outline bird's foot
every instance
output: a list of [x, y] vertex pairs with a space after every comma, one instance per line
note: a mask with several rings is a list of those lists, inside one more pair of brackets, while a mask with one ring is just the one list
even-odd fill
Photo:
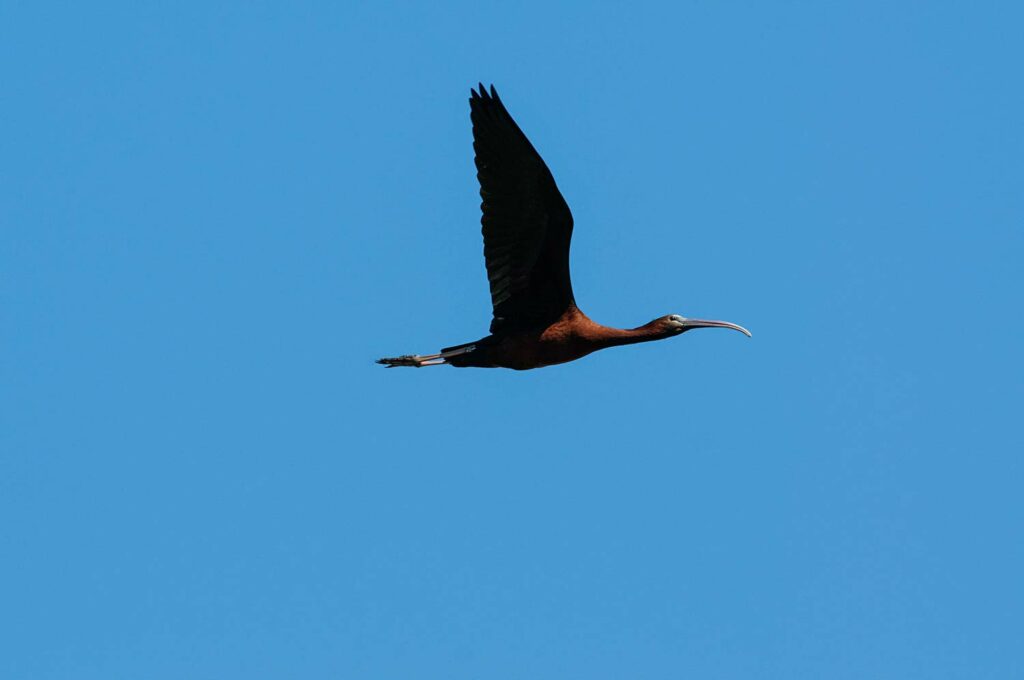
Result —
[[[388, 357], [376, 359], [378, 364], [382, 364], [388, 368], [393, 369], [402, 366], [409, 366], [415, 369], [419, 369], [425, 366], [433, 366], [434, 362], [431, 362], [430, 358], [426, 356], [421, 356], [418, 354], [403, 354], [399, 356]], [[442, 359], [435, 363], [441, 363]]]
[[441, 358], [430, 355], [426, 356], [414, 355], [404, 355], [399, 357], [378, 359], [377, 363], [384, 365], [389, 368], [400, 367], [420, 367], [440, 364], [445, 361]]
[[448, 357], [456, 356], [470, 352], [474, 350], [475, 346], [471, 345], [466, 347], [444, 353], [440, 353], [429, 355], [404, 355], [399, 357], [378, 359], [376, 363], [384, 365], [389, 368], [398, 367], [420, 367], [440, 365], [445, 364]]

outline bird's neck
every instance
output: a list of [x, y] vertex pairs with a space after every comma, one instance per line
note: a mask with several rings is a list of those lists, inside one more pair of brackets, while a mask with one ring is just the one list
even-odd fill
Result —
[[619, 346], [658, 340], [666, 337], [664, 331], [655, 324], [647, 324], [633, 329], [621, 329], [604, 327], [595, 343], [601, 348]]

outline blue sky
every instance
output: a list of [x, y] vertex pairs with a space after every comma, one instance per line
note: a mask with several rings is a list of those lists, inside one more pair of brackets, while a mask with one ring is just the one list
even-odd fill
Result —
[[[5, 3], [0, 8], [0, 631], [0, 677], [40, 680], [227, 678], [710, 678], [1007, 678], [1024, 676], [1021, 422], [1024, 136], [1019, 3], [175, 3]], [[576, 217], [572, 265], [578, 303], [596, 321], [630, 328], [667, 313], [735, 320], [755, 335], [701, 330], [672, 341], [615, 349], [543, 371], [383, 370], [372, 359], [470, 341], [485, 334], [489, 317], [467, 99], [476, 81], [493, 82], [552, 170]]]

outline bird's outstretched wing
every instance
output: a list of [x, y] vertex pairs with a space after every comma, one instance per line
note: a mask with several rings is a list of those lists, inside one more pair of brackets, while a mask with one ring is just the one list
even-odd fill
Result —
[[493, 308], [492, 333], [539, 327], [551, 323], [574, 303], [568, 263], [573, 223], [570, 211], [545, 163], [510, 115], [492, 85], [489, 92], [480, 84], [479, 91], [473, 90], [470, 100], [476, 166], [480, 185], [484, 250]]

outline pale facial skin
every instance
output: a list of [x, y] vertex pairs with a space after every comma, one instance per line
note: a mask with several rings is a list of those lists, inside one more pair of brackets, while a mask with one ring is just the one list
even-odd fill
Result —
[[669, 329], [677, 333], [681, 333], [696, 328], [729, 328], [743, 333], [751, 338], [751, 333], [746, 329], [739, 325], [723, 321], [695, 319], [687, 318], [677, 314], [673, 314], [664, 318], [665, 323], [668, 325]]

